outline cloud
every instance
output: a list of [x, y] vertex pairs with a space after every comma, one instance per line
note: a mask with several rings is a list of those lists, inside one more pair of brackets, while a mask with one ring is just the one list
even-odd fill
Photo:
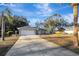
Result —
[[73, 14], [71, 13], [67, 14], [62, 16], [67, 20], [65, 21], [72, 22], [73, 20]]
[[40, 3], [38, 4], [34, 4], [34, 5], [38, 11], [37, 12], [36, 14], [41, 16], [42, 17], [43, 16], [44, 17], [52, 15], [52, 13], [56, 12], [56, 11], [70, 7], [71, 6], [67, 6], [56, 9], [55, 8], [51, 8], [49, 3]]
[[6, 6], [5, 3], [0, 3], [1, 6]]
[[56, 11], [64, 9], [69, 7], [71, 6], [63, 6], [65, 7], [61, 7], [56, 9], [55, 8], [53, 12], [57, 12]]
[[1, 3], [0, 5], [8, 7], [16, 7], [16, 4], [10, 3]]
[[16, 4], [14, 4], [10, 3], [9, 6], [14, 7], [16, 7]]
[[21, 5], [20, 4], [8, 3], [1, 3], [0, 5], [6, 7], [7, 7], [15, 14], [22, 14], [22, 15], [26, 13], [26, 11], [25, 10], [20, 8]]
[[[73, 14], [74, 13], [70, 13], [62, 16], [67, 20], [65, 21], [67, 21], [71, 23], [72, 21], [73, 23], [73, 17], [74, 19]], [[79, 15], [78, 17], [78, 24], [79, 22]]]
[[50, 8], [48, 3], [42, 3], [44, 4], [41, 3], [39, 4], [34, 4], [34, 5], [37, 9], [37, 11], [38, 9], [37, 14], [42, 16], [46, 16], [50, 15], [51, 11], [52, 13], [52, 8]]
[[17, 8], [15, 9], [11, 9], [15, 12], [19, 12], [22, 13], [24, 11], [21, 9]]
[[22, 9], [18, 7], [18, 4], [8, 3], [1, 3], [0, 5], [10, 8], [12, 12], [18, 13], [22, 13], [24, 11]]
[[28, 18], [29, 21], [30, 19], [30, 25], [35, 26], [35, 23], [38, 22], [42, 22], [40, 18]]

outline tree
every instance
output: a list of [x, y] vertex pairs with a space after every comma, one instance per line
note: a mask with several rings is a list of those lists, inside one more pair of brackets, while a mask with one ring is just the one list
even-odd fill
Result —
[[[1, 37], [2, 35], [2, 40], [4, 40], [4, 37], [5, 33], [9, 31], [13, 31], [14, 34], [15, 32], [16, 31], [18, 27], [27, 26], [29, 25], [29, 21], [27, 21], [27, 19], [25, 17], [21, 16], [17, 16], [13, 15], [10, 9], [8, 8], [4, 9], [1, 13], [1, 18], [0, 22], [3, 24], [0, 24], [1, 28], [1, 33], [2, 31]], [[6, 29], [6, 30], [5, 31], [5, 29]]]
[[19, 28], [17, 27], [28, 26], [29, 24], [29, 22], [25, 17], [21, 16], [14, 16], [13, 18], [14, 20], [13, 21], [14, 25], [13, 23], [14, 27]]
[[44, 22], [44, 26], [47, 32], [48, 33], [52, 33], [53, 32], [55, 27], [55, 23], [54, 20], [47, 20]]
[[4, 30], [5, 26], [5, 22], [4, 24], [5, 20], [4, 22], [4, 16], [2, 11], [2, 18], [1, 16], [2, 21], [1, 19], [2, 25], [1, 33], [2, 37], [2, 40], [4, 40], [4, 34], [5, 28]]
[[68, 23], [60, 14], [54, 14], [53, 16], [55, 23], [55, 25], [57, 28], [58, 29], [66, 27]]
[[44, 23], [40, 21], [41, 22], [37, 21], [35, 24], [36, 30], [36, 34], [40, 34], [38, 32], [41, 30], [39, 29], [44, 29]]
[[64, 18], [59, 14], [55, 14], [49, 17], [45, 20], [45, 25], [44, 25], [47, 31], [51, 33], [56, 31], [54, 31], [55, 29], [56, 27], [59, 31], [62, 27], [64, 30], [64, 27], [66, 27], [68, 23], [68, 21], [67, 23], [65, 19], [64, 21]]
[[12, 24], [12, 16], [10, 11], [7, 7], [6, 9], [2, 11], [1, 22], [2, 20], [2, 31], [1, 29], [2, 35], [1, 33], [2, 37], [2, 40], [4, 40], [5, 28], [5, 21], [7, 21]]
[[0, 16], [0, 38], [1, 36], [1, 14]]

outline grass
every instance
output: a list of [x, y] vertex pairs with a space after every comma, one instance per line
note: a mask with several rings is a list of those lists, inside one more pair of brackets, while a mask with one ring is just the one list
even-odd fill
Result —
[[[66, 49], [68, 45], [69, 46], [70, 45], [73, 38], [73, 36], [71, 35], [66, 34], [68, 35], [59, 35], [59, 36], [55, 34], [51, 34], [53, 35], [40, 35], [40, 37], [45, 39], [51, 42], [53, 42], [61, 46], [64, 46]], [[0, 38], [0, 56], [4, 56], [15, 43], [17, 41], [18, 37], [19, 36], [11, 36], [9, 37], [5, 37], [5, 41], [2, 41]], [[68, 50], [69, 49], [74, 52], [78, 54], [79, 54], [79, 48], [73, 49], [74, 48], [70, 49], [68, 46]]]
[[73, 36], [71, 35], [63, 35], [59, 37], [58, 35], [58, 38], [56, 34], [52, 35], [41, 35], [40, 37], [49, 41], [57, 44], [66, 48], [67, 49], [68, 49], [78, 54], [79, 54], [79, 48], [71, 48]]
[[45, 39], [51, 42], [53, 42], [62, 46], [68, 45], [68, 42], [69, 44], [72, 40], [72, 36], [70, 35], [64, 35], [56, 37], [58, 36], [54, 34], [55, 35], [41, 35], [41, 38]]
[[5, 41], [2, 41], [0, 38], [0, 56], [4, 56], [15, 43], [17, 41], [18, 37], [19, 36], [17, 36], [13, 35], [15, 36], [5, 37]]

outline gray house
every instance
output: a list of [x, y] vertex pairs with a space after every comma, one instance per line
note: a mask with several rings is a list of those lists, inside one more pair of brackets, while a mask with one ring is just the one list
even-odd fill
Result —
[[35, 35], [36, 33], [36, 29], [33, 27], [29, 26], [26, 26], [18, 28], [19, 32], [19, 35], [22, 36], [31, 35]]

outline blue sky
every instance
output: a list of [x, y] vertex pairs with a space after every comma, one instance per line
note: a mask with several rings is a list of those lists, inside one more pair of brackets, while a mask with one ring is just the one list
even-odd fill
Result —
[[[30, 21], [30, 25], [34, 26], [36, 26], [33, 24], [36, 24], [34, 23], [38, 21], [38, 22], [42, 21], [41, 22], [45, 20], [47, 17], [52, 15], [56, 13], [59, 14], [61, 14], [63, 18], [64, 16], [65, 20], [66, 18], [68, 22], [72, 22], [73, 20], [73, 13], [72, 15], [73, 12], [72, 7], [68, 4], [64, 3], [66, 4], [62, 4], [52, 3], [53, 4], [47, 3], [25, 3], [21, 4], [23, 3], [18, 3], [14, 4], [14, 3], [7, 4], [1, 3], [0, 6], [0, 11], [1, 11], [7, 7], [10, 8], [13, 14], [14, 15], [25, 16], [27, 19], [28, 20]], [[79, 9], [79, 8], [78, 7], [78, 9]], [[79, 17], [78, 16], [78, 18], [79, 18]]]

